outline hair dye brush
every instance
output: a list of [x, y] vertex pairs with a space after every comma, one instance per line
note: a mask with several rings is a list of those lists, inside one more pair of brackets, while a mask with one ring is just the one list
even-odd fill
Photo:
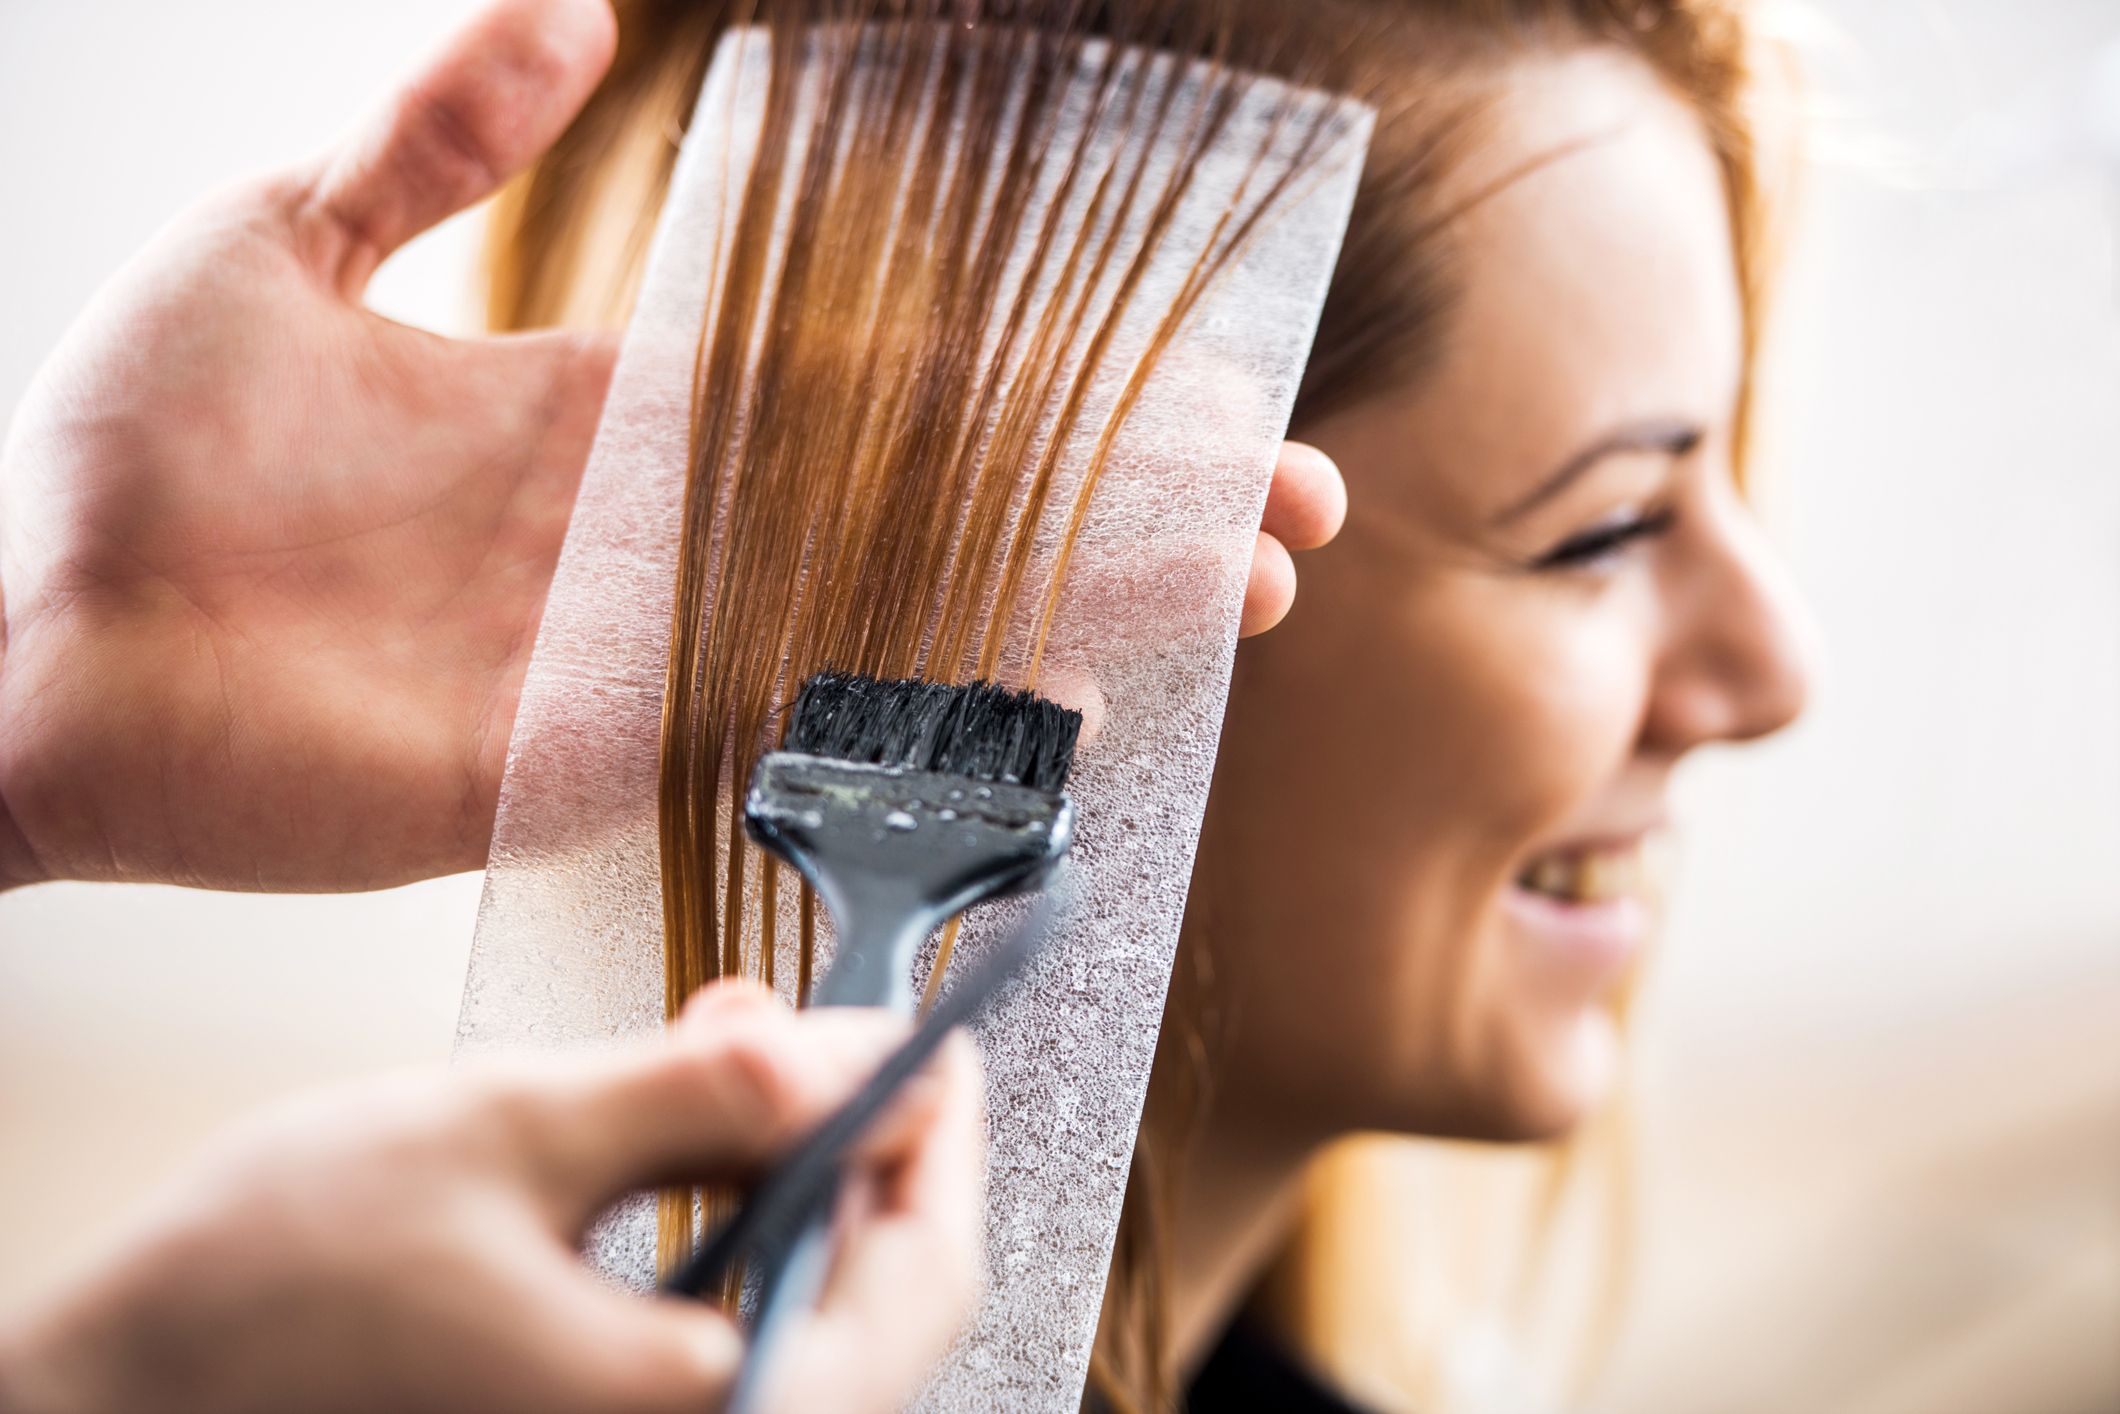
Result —
[[[758, 761], [744, 811], [752, 838], [796, 868], [823, 900], [835, 925], [836, 953], [812, 1003], [913, 1009], [911, 966], [920, 941], [965, 908], [1042, 884], [1072, 842], [1073, 807], [1061, 792], [1072, 761], [1082, 716], [1035, 695], [985, 683], [957, 686], [824, 672], [807, 680], [798, 696], [782, 748]], [[750, 1351], [728, 1408], [751, 1408], [777, 1326], [787, 1314], [811, 1305], [825, 1275], [830, 1192], [824, 1193], [783, 1264], [762, 1270]]]
[[814, 1004], [882, 1006], [910, 1012], [913, 996], [909, 970], [919, 941], [951, 917], [978, 902], [1038, 886], [1065, 852], [1072, 836], [1073, 807], [1060, 792], [1072, 762], [1081, 715], [1039, 697], [983, 683], [952, 687], [916, 680], [889, 681], [824, 672], [808, 679], [798, 696], [782, 749], [762, 757], [753, 774], [744, 815], [753, 838], [796, 868], [829, 908], [837, 939], [833, 965], [815, 993]]

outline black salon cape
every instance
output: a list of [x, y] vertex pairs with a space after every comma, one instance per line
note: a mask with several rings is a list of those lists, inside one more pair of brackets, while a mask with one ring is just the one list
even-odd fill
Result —
[[1334, 1392], [1280, 1347], [1239, 1320], [1229, 1328], [1189, 1385], [1184, 1406], [1187, 1414], [1251, 1414], [1255, 1411], [1272, 1411], [1276, 1414], [1367, 1414], [1364, 1409]]

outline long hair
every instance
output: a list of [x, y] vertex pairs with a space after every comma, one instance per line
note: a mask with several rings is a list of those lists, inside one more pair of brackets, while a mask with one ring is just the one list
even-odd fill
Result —
[[[1440, 202], [1445, 176], [1478, 141], [1507, 65], [1524, 55], [1603, 45], [1637, 56], [1697, 112], [1725, 180], [1745, 309], [1748, 366], [1759, 335], [1767, 246], [1754, 128], [1746, 109], [1752, 57], [1736, 0], [1005, 0], [617, 0], [621, 37], [611, 72], [555, 149], [500, 197], [491, 225], [489, 321], [497, 328], [620, 325], [630, 311], [681, 136], [718, 39], [734, 23], [762, 22], [785, 32], [822, 20], [893, 22], [972, 17], [1007, 37], [952, 46], [977, 130], [1005, 101], [992, 83], [1022, 60], [994, 44], [1044, 44], [1062, 61], [1089, 35], [1174, 50], [1224, 76], [1257, 69], [1354, 96], [1378, 110], [1371, 155], [1294, 414], [1295, 430], [1356, 402], [1414, 386], [1438, 357], [1453, 299], [1452, 210]], [[822, 229], [830, 241], [866, 244], [855, 256], [818, 242], [799, 275], [818, 315], [762, 341], [784, 378], [780, 438], [806, 439], [806, 461], [869, 467], [870, 521], [839, 558], [856, 582], [865, 556], [897, 557], [880, 587], [888, 608], [844, 596], [795, 649], [879, 671], [990, 672], [996, 660], [992, 623], [974, 625], [972, 609], [995, 585], [949, 590], [949, 565], [1003, 559], [996, 539], [956, 546], [918, 516], [922, 497], [956, 506], [977, 474], [964, 452], [982, 380], [950, 311], [978, 307], [987, 272], [948, 236], [951, 204], [973, 190], [971, 176], [951, 175], [913, 113], [882, 94], [829, 141], [869, 146], [872, 168], [932, 167], [924, 181], [945, 270], [915, 259], [894, 267], [882, 233]], [[744, 953], [742, 919], [772, 916], [773, 869], [758, 871], [748, 905], [739, 833], [710, 818], [719, 784], [737, 778], [771, 715], [791, 629], [782, 621], [715, 621], [696, 593], [712, 552], [703, 527], [740, 434], [717, 424], [713, 371], [734, 367], [756, 328], [716, 320], [728, 349], [702, 352], [664, 752], [664, 854], [669, 1004], [712, 976], [771, 965], [772, 941]], [[1372, 1144], [1335, 1153], [1312, 1178], [1304, 1218], [1273, 1284], [1292, 1327], [1342, 1379], [1393, 1404], [1445, 1397], [1432, 1369], [1358, 1340], [1325, 1341], [1325, 1329], [1389, 1329], [1394, 1295], [1377, 1269], [1344, 1260], [1344, 1233], [1389, 1224], [1409, 1150]], [[1176, 1381], [1166, 1350], [1164, 1196], [1184, 1146], [1152, 1118], [1185, 1110], [1154, 1098], [1194, 1082], [1166, 1045], [1151, 1083], [1152, 1099], [1131, 1175], [1091, 1374], [1097, 1393], [1116, 1410], [1169, 1408]], [[742, 594], [784, 601], [803, 590], [785, 575], [820, 522], [816, 486], [797, 478], [749, 502], [750, 537], [789, 552], [734, 566]], [[882, 421], [820, 413], [886, 345], [904, 375]], [[1559, 1212], [1570, 1173], [1597, 1167], [1587, 1143], [1539, 1164], [1537, 1208]], [[794, 209], [843, 215], [890, 195], [836, 168], [843, 187], [801, 195]], [[689, 1196], [664, 1203], [664, 1245], [676, 1245], [691, 1217]], [[944, 469], [945, 481], [906, 495], [913, 463]], [[945, 655], [922, 663], [939, 597]], [[1740, 447], [1752, 417], [1749, 379], [1738, 410]], [[855, 324], [874, 331], [865, 355], [842, 332]], [[1057, 362], [1064, 339], [1026, 356]], [[912, 456], [902, 440], [940, 427]]]

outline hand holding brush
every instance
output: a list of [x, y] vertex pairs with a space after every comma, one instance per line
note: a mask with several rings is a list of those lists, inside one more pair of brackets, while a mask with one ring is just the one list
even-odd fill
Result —
[[[1043, 698], [982, 683], [959, 686], [824, 672], [807, 680], [798, 696], [782, 748], [759, 761], [746, 802], [746, 823], [754, 838], [797, 868], [828, 906], [837, 933], [834, 960], [816, 995], [817, 1006], [912, 1009], [911, 965], [919, 942], [950, 918], [981, 901], [1042, 886], [1072, 843], [1073, 807], [1061, 791], [1073, 761], [1082, 716]], [[926, 1023], [860, 1096], [756, 1194], [746, 1211], [678, 1273], [670, 1288], [695, 1295], [748, 1247], [756, 1253], [758, 1296], [749, 1352], [728, 1407], [732, 1414], [755, 1410], [784, 1327], [814, 1302], [825, 1281], [836, 1156], [948, 1029], [989, 997], [1021, 965], [1034, 941], [1041, 911], [988, 961], [985, 970], [944, 998]]]
[[[119, 1240], [63, 1284], [0, 1313], [0, 1408], [12, 1414], [111, 1414], [150, 1409], [177, 1414], [432, 1414], [468, 1410], [569, 1414], [585, 1410], [696, 1411], [723, 1407], [747, 1346], [731, 1318], [705, 1304], [646, 1299], [614, 1287], [580, 1260], [580, 1241], [595, 1216], [626, 1193], [667, 1181], [724, 1181], [771, 1166], [849, 1096], [907, 1034], [903, 1021], [855, 1008], [795, 1013], [755, 986], [723, 983], [702, 990], [668, 1033], [593, 1052], [488, 1061], [443, 1075], [395, 1075], [279, 1106], [225, 1135], [128, 1222]], [[970, 1046], [952, 1045], [927, 1061], [920, 1086], [841, 1155], [853, 1196], [840, 1235], [839, 1272], [816, 1317], [788, 1335], [774, 1408], [880, 1414], [901, 1407], [954, 1331], [976, 1287], [980, 1216], [980, 1077]]]

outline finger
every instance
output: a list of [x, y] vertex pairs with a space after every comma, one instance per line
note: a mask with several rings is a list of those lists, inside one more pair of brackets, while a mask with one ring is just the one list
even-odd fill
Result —
[[1287, 550], [1276, 537], [1262, 530], [1257, 538], [1239, 626], [1240, 637], [1249, 637], [1270, 630], [1285, 617], [1294, 602], [1296, 587], [1295, 567]]
[[[851, 1165], [889, 1163], [908, 1152], [934, 1121], [935, 1114], [947, 1103], [947, 1092], [953, 1083], [943, 1061], [937, 1057], [930, 1057], [919, 1071], [901, 1083], [877, 1114], [869, 1120], [846, 1150], [844, 1163]], [[970, 1041], [960, 1032], [954, 1032], [943, 1042], [943, 1050]]]
[[794, 1329], [775, 1373], [770, 1402], [778, 1410], [894, 1408], [939, 1356], [967, 1313], [981, 1281], [984, 1131], [978, 1070], [968, 1042], [955, 1037], [943, 1065], [942, 1097], [929, 1122], [900, 1155], [858, 1170], [850, 1181], [854, 1190], [841, 1208], [845, 1235], [819, 1307]]
[[[909, 1205], [924, 1210], [944, 1202], [977, 1239], [980, 1082], [967, 1039], [959, 1032], [922, 1076], [921, 1100], [899, 1106], [850, 1160], [850, 1180], [841, 1191], [835, 1214], [835, 1248], [867, 1246], [880, 1223], [903, 1223], [898, 1214]], [[741, 1338], [726, 1316], [709, 1304], [673, 1300], [641, 1301], [597, 1284], [598, 1315], [610, 1322], [598, 1345], [620, 1358], [605, 1365], [604, 1408], [689, 1410], [716, 1407], [725, 1396], [741, 1354]], [[832, 1348], [859, 1351], [865, 1359], [911, 1339], [925, 1349], [883, 1367], [849, 1371], [845, 1397], [787, 1407], [895, 1410], [950, 1330], [949, 1309], [961, 1309], [969, 1284], [943, 1272], [925, 1271], [901, 1294], [913, 1301], [944, 1304], [942, 1319], [904, 1323], [892, 1312], [885, 1323], [848, 1331]], [[741, 984], [704, 988], [696, 1008], [680, 1023], [782, 1010], [762, 989]], [[940, 1154], [950, 1165], [937, 1187], [921, 1167], [929, 1153]], [[938, 1149], [932, 1136], [963, 1133], [955, 1150]], [[934, 1249], [949, 1263], [964, 1265], [946, 1246]]]
[[925, 1095], [928, 1101], [915, 1122], [906, 1125], [889, 1144], [880, 1143], [858, 1159], [864, 1170], [878, 1175], [879, 1211], [892, 1216], [962, 1206], [978, 1208], [983, 1185], [984, 1119], [984, 1082], [978, 1054], [967, 1032], [953, 1032], [931, 1063]]
[[1107, 700], [1096, 678], [1086, 667], [1071, 663], [1055, 664], [1048, 661], [1036, 686], [1037, 693], [1056, 703], [1079, 713], [1082, 719], [1076, 739], [1078, 748], [1087, 747], [1100, 735], [1107, 713]]
[[584, 1221], [623, 1193], [680, 1180], [697, 1181], [756, 1170], [846, 1099], [907, 1031], [907, 1021], [867, 1008], [832, 1008], [802, 1015], [740, 1006], [719, 1024], [674, 1033], [669, 1041], [593, 1060], [564, 1063], [516, 1081], [506, 1103], [520, 1158], [564, 1225]]
[[673, 1032], [684, 1037], [710, 1038], [714, 1028], [726, 1024], [732, 1018], [784, 1012], [788, 1010], [775, 993], [761, 984], [745, 979], [720, 979], [700, 988], [693, 993], [672, 1025]]
[[1269, 490], [1261, 527], [1291, 550], [1315, 549], [1327, 543], [1337, 534], [1345, 519], [1347, 496], [1343, 477], [1330, 456], [1314, 446], [1293, 441], [1284, 443]]
[[487, 195], [551, 146], [588, 97], [612, 60], [617, 28], [608, 0], [498, 0], [454, 35], [341, 149], [326, 157], [313, 185], [313, 254], [321, 273], [349, 297], [358, 294], [377, 265], [406, 240]]
[[557, 1400], [548, 1406], [688, 1414], [722, 1408], [744, 1354], [744, 1336], [728, 1315], [712, 1303], [692, 1300], [643, 1298], [611, 1288], [575, 1261], [577, 1278], [596, 1287], [582, 1303], [590, 1308], [565, 1339], [578, 1365], [587, 1365], [597, 1385], [594, 1398], [562, 1406]]
[[[913, 1136], [924, 1131], [936, 1106], [943, 1101], [940, 1061], [932, 1060], [920, 1071], [902, 1083], [883, 1109], [869, 1121], [848, 1150], [847, 1162], [867, 1162], [902, 1152]], [[773, 991], [749, 980], [723, 979], [696, 991], [672, 1026], [672, 1037], [681, 1042], [713, 1043], [715, 1030], [759, 1016], [798, 1017]], [[831, 1009], [798, 1014], [805, 1025], [821, 1020], [830, 1026]], [[884, 1061], [882, 1057], [860, 1071], [854, 1086], [864, 1083]], [[954, 1035], [943, 1043], [945, 1050], [960, 1038]], [[834, 1102], [835, 1107], [851, 1098], [851, 1088], [846, 1097]]]

